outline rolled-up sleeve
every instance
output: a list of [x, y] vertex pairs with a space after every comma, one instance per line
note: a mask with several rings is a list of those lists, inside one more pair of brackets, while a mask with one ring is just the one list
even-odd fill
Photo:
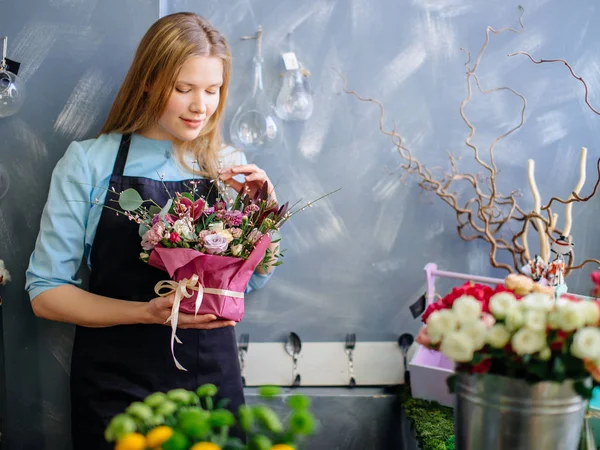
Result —
[[85, 233], [91, 202], [92, 183], [86, 155], [80, 143], [73, 142], [59, 161], [53, 172], [47, 202], [43, 210], [39, 232], [26, 274], [26, 288], [31, 300], [44, 291], [65, 284], [80, 285], [81, 279], [75, 278], [84, 255], [85, 243]]

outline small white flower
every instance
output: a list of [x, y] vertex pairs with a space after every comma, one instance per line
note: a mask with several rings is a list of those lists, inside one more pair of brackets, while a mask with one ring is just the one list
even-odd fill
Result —
[[489, 307], [491, 313], [498, 319], [503, 319], [510, 310], [517, 305], [517, 301], [515, 296], [509, 292], [501, 292], [494, 295], [490, 298]]
[[547, 346], [546, 339], [546, 334], [543, 332], [532, 330], [528, 328], [522, 328], [513, 335], [511, 341], [512, 347], [516, 353], [520, 355], [533, 354], [540, 351]]
[[209, 228], [211, 232], [212, 231], [218, 233], [224, 230], [224, 226], [223, 222], [212, 222], [214, 223], [209, 224]]
[[243, 245], [242, 244], [238, 244], [231, 247], [232, 255], [234, 256], [238, 256], [241, 254], [243, 247]]
[[546, 327], [547, 315], [546, 311], [542, 310], [529, 310], [525, 312], [524, 323], [526, 327], [536, 331], [544, 331]]
[[506, 326], [509, 331], [515, 331], [523, 326], [524, 322], [524, 315], [520, 308], [513, 308], [509, 310], [506, 316]]
[[434, 311], [429, 317], [427, 321], [427, 327], [428, 333], [433, 343], [438, 343], [444, 335], [457, 329], [458, 325], [458, 321], [453, 311], [452, 310], [444, 309], [445, 310]]
[[506, 328], [503, 324], [496, 324], [491, 328], [489, 329], [486, 338], [486, 342], [493, 347], [498, 349], [503, 348], [507, 345], [510, 340], [511, 336], [510, 332]]
[[461, 328], [459, 330], [469, 336], [472, 342], [475, 351], [479, 350], [485, 345], [486, 341], [487, 329], [482, 322], [478, 321], [479, 322], [472, 322], [468, 324]]
[[194, 238], [192, 229], [191, 225], [186, 219], [181, 219], [176, 221], [173, 225], [174, 231], [182, 237], [186, 239], [190, 240]]
[[472, 296], [464, 295], [454, 301], [452, 308], [452, 310], [455, 314], [460, 324], [466, 324], [480, 320], [482, 309], [481, 303]]
[[572, 345], [570, 350], [573, 355], [580, 359], [587, 359], [594, 360], [600, 357], [600, 329], [593, 327], [585, 327], [575, 332]]
[[549, 312], [547, 320], [548, 327], [553, 330], [556, 330], [560, 328], [560, 315], [557, 309]]
[[584, 311], [577, 303], [573, 302], [561, 303], [558, 308], [559, 322], [559, 326], [561, 330], [566, 331], [571, 331], [575, 330], [584, 326], [586, 321], [584, 315]]
[[9, 272], [5, 267], [4, 261], [0, 259], [0, 285], [4, 285], [8, 282], [11, 281], [11, 276]]
[[554, 306], [554, 302], [552, 298], [544, 294], [540, 293], [531, 293], [522, 298], [519, 304], [524, 308], [532, 310], [550, 311]]
[[474, 348], [472, 340], [469, 335], [461, 331], [454, 331], [447, 334], [443, 339], [439, 350], [448, 358], [452, 361], [464, 363], [469, 362], [473, 359], [475, 349]]
[[232, 233], [228, 230], [223, 230], [217, 233], [218, 234], [226, 238], [229, 244], [230, 243], [234, 240]]

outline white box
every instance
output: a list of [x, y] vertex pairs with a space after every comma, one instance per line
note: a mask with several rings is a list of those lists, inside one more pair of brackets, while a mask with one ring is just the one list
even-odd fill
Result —
[[410, 373], [411, 393], [413, 398], [435, 401], [445, 406], [455, 407], [455, 395], [450, 393], [447, 386], [446, 380], [448, 376], [454, 374], [454, 363], [446, 358], [442, 353], [418, 345], [414, 355], [408, 365]]

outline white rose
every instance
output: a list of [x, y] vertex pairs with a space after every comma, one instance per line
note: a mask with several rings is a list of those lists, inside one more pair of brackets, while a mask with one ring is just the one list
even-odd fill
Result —
[[224, 230], [224, 226], [223, 222], [214, 222], [210, 224], [209, 225], [209, 229], [214, 232], [219, 233]]
[[458, 326], [458, 322], [456, 317], [452, 310], [444, 310], [434, 311], [429, 317], [427, 321], [427, 327], [428, 333], [434, 344], [439, 342], [444, 335], [452, 331], [456, 330]]
[[242, 244], [238, 244], [231, 247], [232, 255], [235, 256], [239, 256], [241, 253], [243, 249], [243, 245]]
[[585, 320], [586, 325], [598, 326], [600, 319], [600, 309], [598, 303], [594, 299], [590, 301], [583, 301], [580, 303], [580, 307], [583, 313]]
[[526, 327], [536, 331], [543, 331], [546, 329], [547, 315], [546, 311], [540, 310], [530, 310], [525, 312], [524, 323]]
[[473, 358], [475, 349], [474, 348], [472, 340], [467, 334], [461, 331], [454, 331], [447, 334], [443, 339], [439, 350], [448, 358], [453, 361], [465, 363], [470, 362]]
[[506, 315], [508, 311], [517, 305], [517, 301], [515, 296], [509, 292], [501, 292], [494, 295], [490, 298], [489, 307], [491, 313], [498, 319], [503, 319]]
[[592, 360], [600, 358], [600, 329], [593, 327], [585, 327], [575, 332], [570, 351], [576, 357], [580, 359], [588, 359]]
[[455, 314], [460, 324], [467, 324], [473, 322], [479, 321], [482, 311], [481, 303], [472, 296], [464, 295], [454, 301], [452, 308], [452, 310]]
[[510, 340], [511, 336], [510, 332], [506, 328], [503, 324], [496, 324], [489, 329], [486, 338], [486, 342], [493, 347], [498, 349], [503, 348], [507, 345]]
[[534, 310], [549, 311], [553, 308], [554, 302], [552, 298], [544, 294], [540, 293], [532, 293], [527, 295], [521, 299], [520, 304], [523, 308]]
[[547, 324], [550, 329], [555, 330], [559, 329], [560, 327], [560, 315], [558, 311], [559, 310], [552, 310], [548, 315], [547, 320]]
[[551, 349], [548, 347], [544, 347], [538, 354], [538, 358], [541, 360], [546, 361], [550, 359], [552, 355]]
[[510, 341], [515, 352], [520, 355], [533, 354], [541, 350], [546, 347], [546, 334], [543, 332], [533, 330], [526, 328], [522, 328], [515, 333]]
[[586, 322], [583, 309], [575, 302], [567, 302], [559, 305], [558, 310], [558, 316], [559, 326], [561, 330], [566, 331], [572, 331], [576, 329], [580, 328], [584, 326]]
[[226, 238], [229, 244], [230, 243], [234, 240], [232, 233], [228, 230], [223, 230], [217, 233], [218, 234]]
[[524, 315], [520, 308], [513, 308], [508, 311], [505, 322], [506, 326], [509, 331], [515, 331], [523, 326], [524, 320]]
[[173, 228], [175, 232], [176, 232], [182, 237], [186, 239], [193, 239], [193, 232], [190, 224], [184, 219], [179, 219], [181, 220], [177, 220], [173, 225]]
[[487, 329], [483, 323], [479, 321], [480, 322], [472, 322], [466, 325], [459, 330], [468, 335], [472, 342], [475, 351], [479, 350], [485, 345], [486, 339]]

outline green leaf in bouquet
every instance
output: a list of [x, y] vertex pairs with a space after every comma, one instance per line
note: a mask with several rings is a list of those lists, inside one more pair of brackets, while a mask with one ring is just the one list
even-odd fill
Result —
[[238, 410], [238, 414], [239, 424], [240, 428], [247, 433], [254, 425], [254, 416], [252, 408], [246, 405], [241, 405]]
[[146, 232], [150, 230], [150, 228], [144, 223], [140, 223], [138, 233], [140, 237], [143, 237]]
[[283, 431], [283, 425], [279, 417], [273, 410], [268, 407], [261, 405], [256, 405], [253, 409], [256, 420], [260, 423], [269, 431], [275, 433], [279, 433]]
[[176, 412], [177, 408], [177, 404], [174, 402], [167, 399], [156, 408], [156, 414], [158, 414], [166, 417], [172, 415]]
[[173, 204], [173, 200], [171, 199], [169, 199], [165, 205], [161, 210], [159, 214], [162, 220], [168, 214]]
[[167, 441], [162, 444], [161, 449], [164, 450], [186, 450], [190, 447], [190, 442], [188, 438], [182, 433], [176, 430], [173, 434]]
[[156, 392], [149, 395], [144, 399], [144, 403], [153, 408], [157, 408], [160, 405], [165, 401], [167, 400], [167, 395], [161, 392]]
[[576, 380], [573, 385], [574, 389], [578, 395], [587, 400], [591, 399], [593, 390], [593, 385], [587, 385], [585, 380]]
[[287, 401], [289, 407], [295, 410], [308, 409], [311, 404], [311, 399], [304, 395], [296, 394], [289, 397]]
[[281, 391], [280, 387], [276, 386], [261, 386], [263, 387], [259, 387], [258, 391], [259, 395], [260, 396], [264, 398], [272, 398], [278, 396], [281, 392]]
[[233, 414], [229, 411], [225, 409], [218, 409], [213, 411], [210, 415], [209, 422], [212, 427], [227, 427], [231, 426], [235, 424], [235, 418]]
[[552, 373], [553, 377], [556, 381], [561, 382], [567, 378], [566, 373], [566, 367], [563, 360], [562, 356], [557, 356], [553, 359], [552, 366]]
[[249, 450], [270, 450], [272, 446], [272, 442], [267, 436], [261, 435], [255, 435], [249, 440], [248, 447]]
[[113, 417], [105, 431], [105, 438], [108, 442], [112, 442], [116, 441], [120, 439], [127, 434], [132, 433], [136, 431], [136, 423], [134, 419], [130, 416], [126, 414], [122, 413], [117, 415]]
[[119, 196], [119, 206], [125, 211], [134, 211], [138, 209], [143, 204], [143, 200], [139, 193], [133, 188], [129, 188], [122, 192]]
[[295, 410], [291, 415], [289, 419], [289, 426], [291, 431], [296, 434], [309, 436], [308, 435], [312, 434], [315, 428], [315, 424], [313, 415], [309, 411], [303, 410]]
[[551, 367], [548, 361], [544, 361], [536, 359], [532, 359], [526, 366], [526, 370], [540, 380], [544, 380], [548, 378]]
[[151, 205], [148, 209], [149, 214], [153, 217], [157, 214], [160, 214], [161, 210], [161, 208], [160, 207], [155, 205]]
[[133, 402], [126, 408], [125, 412], [131, 416], [145, 422], [151, 419], [154, 415], [152, 408], [146, 404], [141, 402]]
[[186, 198], [193, 202], [195, 201], [195, 199], [193, 195], [189, 192], [184, 192], [180, 194], [181, 196]]

